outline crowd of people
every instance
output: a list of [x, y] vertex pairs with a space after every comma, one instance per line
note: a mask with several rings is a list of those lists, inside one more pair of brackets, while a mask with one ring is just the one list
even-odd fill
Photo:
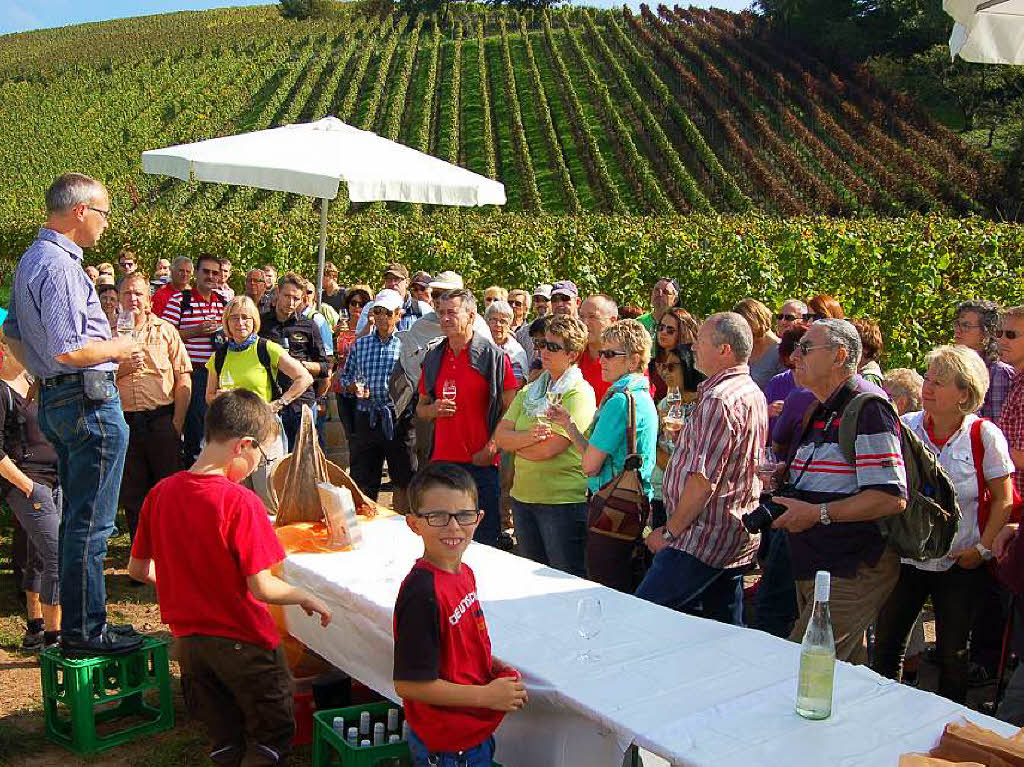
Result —
[[[240, 480], [292, 449], [306, 405], [316, 412], [318, 430], [333, 416], [344, 425], [353, 480], [377, 500], [387, 470], [397, 509], [426, 541], [448, 530], [435, 549], [473, 539], [680, 611], [800, 640], [810, 615], [816, 571], [832, 573], [831, 610], [838, 657], [911, 682], [921, 650], [920, 613], [929, 598], [935, 613], [940, 694], [963, 703], [971, 678], [994, 673], [1006, 599], [987, 565], [1009, 545], [1024, 478], [1024, 309], [968, 300], [956, 306], [949, 340], [919, 360], [925, 376], [907, 368], [884, 370], [883, 331], [868, 317], [847, 318], [836, 298], [820, 295], [786, 299], [774, 310], [752, 296], [703, 319], [684, 308], [679, 284], [668, 276], [651, 286], [650, 308], [622, 307], [607, 293], [584, 295], [570, 279], [534, 287], [467, 286], [457, 272], [432, 274], [392, 262], [375, 285], [341, 285], [338, 266], [327, 263], [320, 297], [308, 277], [267, 265], [247, 271], [236, 295], [229, 260], [206, 255], [155, 261], [153, 277], [142, 274], [136, 253], [123, 249], [116, 265], [83, 266], [83, 249], [94, 246], [108, 225], [110, 202], [102, 183], [67, 173], [46, 192], [48, 219], [14, 273], [0, 366], [0, 476], [27, 547], [24, 575], [28, 614], [25, 649], [60, 645], [67, 655], [126, 652], [139, 646], [139, 634], [107, 623], [102, 559], [120, 506], [134, 541], [133, 574], [153, 581], [152, 559], [172, 544], [171, 509], [185, 509], [180, 498], [227, 494], [221, 479]], [[906, 430], [931, 452], [954, 486], [962, 520], [948, 555], [924, 561], [901, 559], [876, 523], [913, 503], [902, 450]], [[257, 577], [279, 556], [261, 524], [244, 535], [246, 577]], [[316, 598], [261, 576], [249, 589], [257, 600], [296, 603], [330, 618]], [[440, 489], [473, 500], [474, 518], [458, 506], [439, 523], [423, 510], [424, 497]], [[404, 688], [424, 681], [396, 620]], [[1024, 677], [1003, 702], [1007, 718], [1024, 720]], [[156, 500], [152, 488], [189, 467], [218, 481], [164, 483]], [[190, 645], [194, 667], [213, 665], [222, 648]], [[500, 706], [521, 706], [526, 696], [512, 682], [501, 688]], [[771, 499], [779, 512], [755, 525], [751, 515]], [[425, 570], [415, 589], [436, 588]], [[269, 405], [264, 419], [252, 402]]]

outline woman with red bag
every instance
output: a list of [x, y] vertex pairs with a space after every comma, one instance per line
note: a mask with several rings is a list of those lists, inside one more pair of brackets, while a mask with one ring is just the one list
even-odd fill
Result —
[[965, 346], [941, 346], [929, 353], [922, 394], [923, 411], [903, 415], [901, 425], [912, 430], [936, 456], [956, 488], [961, 514], [959, 529], [947, 556], [922, 562], [903, 560], [898, 582], [878, 616], [873, 669], [886, 676], [897, 679], [912, 626], [929, 595], [935, 610], [937, 649], [940, 666], [938, 694], [963, 704], [968, 689], [967, 648], [973, 610], [988, 587], [991, 576], [985, 563], [993, 558], [991, 551], [997, 536], [1009, 520], [1013, 505], [1011, 474], [1014, 469], [1005, 437], [994, 424], [975, 415], [985, 396], [989, 377], [983, 359]]

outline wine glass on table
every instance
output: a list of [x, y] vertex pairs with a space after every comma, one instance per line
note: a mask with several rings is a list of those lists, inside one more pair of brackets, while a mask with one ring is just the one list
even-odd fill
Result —
[[599, 658], [591, 649], [590, 642], [600, 634], [603, 621], [603, 609], [601, 601], [598, 597], [587, 596], [580, 599], [577, 606], [577, 631], [583, 642], [583, 649], [577, 658], [581, 662], [587, 664], [598, 662]]

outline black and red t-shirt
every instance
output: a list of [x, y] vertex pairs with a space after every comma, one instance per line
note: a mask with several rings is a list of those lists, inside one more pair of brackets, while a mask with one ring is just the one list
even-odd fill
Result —
[[[394, 616], [394, 680], [423, 682], [439, 679], [462, 685], [485, 685], [494, 680], [490, 641], [482, 609], [477, 598], [475, 578], [470, 566], [462, 563], [458, 575], [446, 572], [421, 559], [413, 567], [401, 586], [396, 602]], [[403, 700], [406, 716], [411, 728], [430, 751], [464, 751], [479, 745], [496, 730], [505, 714], [492, 709], [436, 706], [412, 700]]]

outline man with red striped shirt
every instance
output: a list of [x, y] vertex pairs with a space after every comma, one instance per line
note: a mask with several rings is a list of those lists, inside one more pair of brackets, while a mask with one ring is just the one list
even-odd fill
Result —
[[790, 638], [800, 642], [812, 611], [815, 573], [821, 569], [831, 573], [830, 609], [838, 659], [859, 663], [867, 662], [864, 632], [876, 617], [898, 580], [900, 563], [895, 551], [887, 546], [875, 521], [881, 517], [901, 513], [906, 506], [907, 484], [900, 443], [899, 422], [892, 408], [877, 400], [866, 403], [859, 415], [854, 446], [855, 462], [850, 465], [839, 446], [839, 429], [845, 408], [860, 392], [871, 391], [856, 375], [861, 356], [861, 340], [856, 328], [846, 320], [826, 319], [813, 323], [792, 354], [796, 383], [809, 389], [819, 402], [805, 429], [790, 467], [790, 480], [800, 499], [774, 498], [788, 509], [773, 524], [774, 528], [787, 530], [799, 615]]
[[664, 473], [663, 495], [668, 517], [666, 525], [653, 531], [645, 541], [656, 557], [636, 593], [638, 597], [679, 610], [742, 626], [742, 574], [753, 562], [760, 537], [746, 531], [740, 518], [757, 507], [760, 484], [756, 479], [754, 455], [767, 443], [767, 409], [764, 396], [751, 378], [747, 363], [754, 343], [750, 327], [740, 315], [730, 312], [714, 314], [701, 325], [694, 348], [697, 368], [708, 377], [700, 384], [694, 412], [686, 421], [675, 450]]
[[204, 254], [199, 257], [196, 266], [196, 287], [182, 290], [170, 299], [160, 316], [178, 329], [192, 364], [192, 394], [185, 422], [183, 438], [184, 466], [190, 466], [199, 454], [207, 405], [205, 398], [207, 373], [206, 364], [215, 351], [215, 337], [220, 330], [226, 301], [217, 291], [221, 283], [221, 264], [215, 256]]

